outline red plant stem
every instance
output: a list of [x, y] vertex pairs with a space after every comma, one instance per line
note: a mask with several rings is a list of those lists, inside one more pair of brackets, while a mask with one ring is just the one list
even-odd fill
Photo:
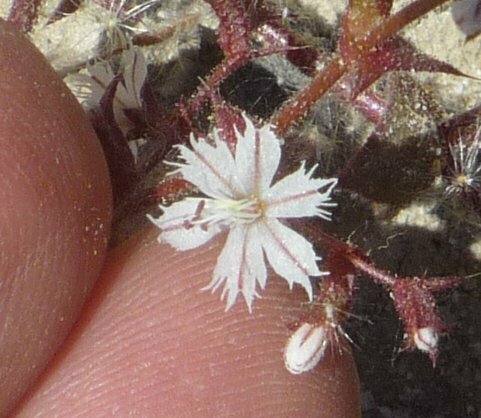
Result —
[[352, 265], [358, 270], [366, 274], [371, 278], [377, 283], [385, 286], [392, 287], [396, 281], [396, 277], [392, 276], [387, 272], [380, 269], [373, 265], [372, 263], [365, 260], [352, 254], [347, 254], [347, 257]]
[[385, 103], [379, 98], [374, 94], [370, 92], [366, 92], [362, 97], [358, 97], [353, 100], [353, 102], [358, 110], [362, 113], [365, 118], [373, 123], [377, 126], [382, 127], [382, 121], [384, 120], [387, 108]]
[[[290, 100], [271, 121], [274, 126], [276, 126], [276, 131], [279, 136], [284, 136], [290, 126], [306, 114], [309, 109], [347, 72], [348, 68], [347, 64], [338, 56], [325, 68], [314, 77], [310, 85], [301, 91]], [[407, 25], [428, 12], [446, 2], [448, 0], [417, 0], [406, 7], [394, 15], [388, 17], [380, 24], [367, 33], [365, 37], [358, 39], [359, 45], [357, 45], [358, 50], [362, 50], [368, 52], [379, 43], [386, 41], [397, 33]]]
[[305, 115], [315, 102], [320, 99], [324, 93], [334, 85], [337, 81], [346, 71], [346, 67], [340, 57], [338, 57], [330, 62], [328, 66], [314, 77], [310, 85], [301, 91], [285, 106], [281, 110], [273, 119], [271, 123], [276, 127], [276, 131], [279, 136], [283, 137], [292, 123], [298, 120]]
[[240, 67], [247, 62], [247, 57], [243, 57], [239, 59], [230, 59], [232, 58], [225, 59], [216, 67], [205, 82], [209, 89], [215, 91], [219, 85], [219, 84]]
[[390, 287], [398, 280], [388, 272], [378, 268], [360, 248], [348, 244], [321, 230], [314, 223], [300, 223], [301, 229], [308, 239], [316, 244], [324, 246], [330, 249], [337, 249], [337, 254], [339, 254], [359, 272], [363, 273], [372, 278], [375, 283]]
[[196, 93], [190, 100], [188, 104], [188, 108], [190, 112], [197, 112], [204, 101], [210, 97], [211, 92], [215, 92], [221, 82], [248, 61], [248, 57], [243, 57], [236, 59], [231, 59], [227, 58], [217, 65], [211, 74], [202, 83], [198, 88]]
[[385, 41], [397, 33], [406, 26], [430, 11], [448, 1], [449, 0], [417, 0], [395, 14], [390, 16], [379, 25], [373, 28], [361, 42], [363, 43], [362, 47], [369, 49], [371, 48], [381, 41]]
[[336, 254], [352, 265], [358, 273], [363, 273], [372, 279], [375, 283], [391, 289], [397, 283], [401, 280], [409, 278], [423, 281], [423, 286], [431, 292], [438, 292], [456, 286], [466, 279], [464, 276], [431, 277], [426, 279], [424, 276], [416, 277], [398, 277], [385, 270], [378, 268], [360, 248], [346, 243], [327, 233], [319, 229], [317, 225], [313, 223], [299, 222], [295, 224], [310, 241], [316, 244], [331, 249], [336, 249]]

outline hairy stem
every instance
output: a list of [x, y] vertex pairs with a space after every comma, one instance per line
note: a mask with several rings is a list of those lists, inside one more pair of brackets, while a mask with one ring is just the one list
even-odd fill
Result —
[[[339, 56], [332, 61], [312, 79], [311, 84], [294, 96], [274, 117], [272, 122], [276, 127], [277, 134], [282, 137], [292, 124], [302, 118], [313, 105], [351, 68], [347, 65]], [[417, 0], [406, 7], [394, 15], [388, 17], [380, 24], [367, 33], [366, 36], [357, 40], [359, 42], [358, 49], [367, 53], [380, 42], [384, 42], [396, 34], [407, 25], [428, 12], [446, 2], [448, 0]]]

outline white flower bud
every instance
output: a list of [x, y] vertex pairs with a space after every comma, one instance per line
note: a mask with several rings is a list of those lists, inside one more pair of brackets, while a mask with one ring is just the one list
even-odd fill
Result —
[[293, 374], [300, 374], [309, 371], [314, 368], [323, 357], [328, 344], [325, 326], [317, 326], [305, 323], [301, 326], [292, 334], [287, 343], [284, 352], [284, 357], [285, 365], [288, 371]]
[[432, 327], [428, 326], [423, 328], [418, 329], [414, 334], [414, 342], [417, 348], [422, 351], [431, 353], [437, 349], [439, 337], [438, 333]]

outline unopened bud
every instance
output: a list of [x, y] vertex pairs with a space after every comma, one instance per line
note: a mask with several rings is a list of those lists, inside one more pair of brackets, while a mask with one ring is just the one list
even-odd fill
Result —
[[299, 327], [289, 339], [284, 350], [284, 357], [285, 365], [288, 371], [293, 374], [300, 374], [309, 371], [314, 368], [323, 357], [328, 344], [325, 326], [314, 325], [306, 323]]
[[434, 329], [434, 328], [429, 326], [422, 328], [418, 329], [414, 334], [414, 342], [417, 348], [422, 351], [430, 353], [435, 352], [437, 348], [439, 337], [438, 333]]

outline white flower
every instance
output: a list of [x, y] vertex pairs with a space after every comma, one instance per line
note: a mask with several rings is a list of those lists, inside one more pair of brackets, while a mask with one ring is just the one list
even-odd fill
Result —
[[192, 150], [182, 145], [178, 146], [183, 163], [169, 163], [179, 168], [175, 172], [196, 186], [207, 197], [187, 198], [168, 207], [161, 207], [163, 213], [158, 219], [150, 218], [162, 231], [159, 237], [159, 242], [165, 242], [181, 251], [199, 247], [224, 230], [229, 230], [224, 247], [218, 258], [211, 283], [206, 287], [214, 291], [224, 283], [222, 298], [227, 295], [227, 310], [233, 305], [239, 292], [243, 294], [250, 311], [254, 297], [258, 296], [256, 286], [265, 287], [267, 276], [265, 257], [275, 272], [286, 280], [291, 288], [297, 282], [304, 288], [312, 301], [312, 287], [309, 276], [323, 276], [317, 265], [318, 260], [311, 243], [283, 223], [281, 219], [318, 216], [329, 220], [330, 213], [322, 207], [335, 205], [330, 202], [330, 194], [338, 179], [311, 179], [315, 167], [306, 172], [304, 164], [294, 173], [271, 185], [279, 165], [281, 154], [280, 140], [274, 134], [269, 124], [257, 130], [251, 121], [244, 115], [246, 127], [243, 135], [236, 130], [237, 143], [234, 157], [227, 144], [219, 136], [219, 130], [214, 130], [213, 138], [214, 146], [204, 140], [197, 140], [191, 135]]
[[[123, 52], [120, 64], [120, 71], [123, 76], [122, 82], [118, 83], [113, 100], [113, 109], [115, 119], [121, 129], [126, 132], [131, 124], [124, 111], [130, 109], [142, 109], [141, 90], [147, 75], [147, 66], [145, 58], [140, 48], [134, 47]], [[80, 73], [66, 77], [66, 81], [72, 91], [84, 108], [87, 110], [98, 107], [103, 96], [106, 90], [117, 74], [113, 70], [109, 62], [100, 62], [93, 65], [87, 66], [88, 74]]]

